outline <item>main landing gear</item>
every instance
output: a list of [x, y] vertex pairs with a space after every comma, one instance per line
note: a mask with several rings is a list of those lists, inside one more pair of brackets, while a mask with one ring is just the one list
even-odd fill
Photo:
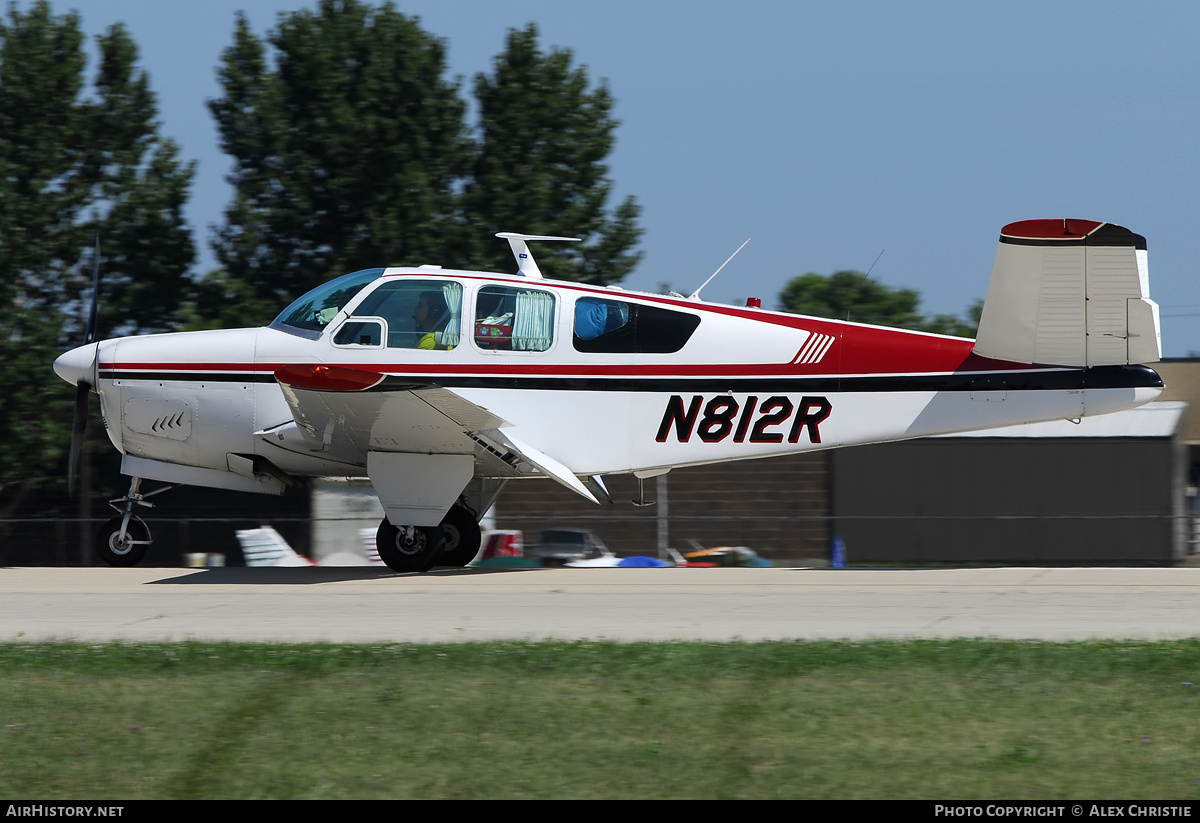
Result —
[[[475, 515], [465, 505], [454, 505], [436, 527], [394, 526], [385, 517], [377, 532], [377, 547], [381, 560], [396, 572], [424, 572], [436, 565], [458, 567], [466, 566], [478, 553], [481, 543], [481, 531]], [[146, 498], [177, 487], [174, 483], [144, 494], [140, 490], [141, 478], [132, 477], [129, 492], [123, 497], [110, 501], [110, 506], [120, 515], [107, 521], [98, 532], [95, 546], [99, 558], [109, 566], [127, 567], [134, 566], [142, 560], [152, 540], [149, 529], [143, 520], [133, 514], [135, 506], [154, 506]]]
[[95, 545], [97, 554], [102, 561], [110, 566], [125, 567], [134, 566], [142, 560], [152, 540], [148, 527], [141, 519], [131, 514], [135, 505], [154, 507], [144, 499], [177, 486], [169, 485], [145, 494], [140, 492], [141, 478], [133, 477], [127, 496], [110, 501], [109, 505], [120, 515], [107, 521], [98, 532]]
[[454, 505], [446, 515], [438, 527], [394, 526], [385, 518], [381, 523], [377, 532], [377, 549], [381, 560], [391, 569], [398, 572], [424, 572], [436, 565], [459, 567], [467, 565], [477, 555], [481, 542], [481, 532], [475, 516], [464, 506]]

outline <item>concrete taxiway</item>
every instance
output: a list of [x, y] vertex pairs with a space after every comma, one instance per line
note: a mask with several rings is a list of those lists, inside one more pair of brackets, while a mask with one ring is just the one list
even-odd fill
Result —
[[449, 570], [420, 575], [399, 575], [375, 568], [133, 568], [0, 568], [0, 643], [57, 640], [109, 641], [212, 640], [312, 642], [451, 642], [508, 639], [607, 639], [616, 641], [917, 638], [983, 637], [1058, 640], [1090, 639], [1173, 639], [1200, 635], [1200, 568], [867, 570], [767, 569], [591, 569]]

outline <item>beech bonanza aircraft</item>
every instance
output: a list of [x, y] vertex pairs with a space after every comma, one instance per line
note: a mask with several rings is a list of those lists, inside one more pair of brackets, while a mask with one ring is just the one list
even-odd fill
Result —
[[299, 298], [265, 328], [163, 334], [93, 341], [95, 299], [84, 345], [58, 357], [54, 370], [78, 388], [72, 478], [90, 391], [98, 394], [109, 439], [123, 455], [121, 471], [132, 478], [128, 494], [111, 504], [119, 513], [98, 534], [97, 551], [109, 565], [133, 565], [143, 557], [151, 535], [134, 508], [146, 504], [142, 480], [278, 494], [306, 476], [369, 477], [386, 513], [376, 535], [380, 558], [397, 572], [467, 564], [480, 546], [478, 519], [510, 479], [547, 477], [591, 500], [607, 495], [603, 475], [632, 473], [642, 480], [680, 467], [1114, 412], [1156, 399], [1163, 382], [1145, 363], [1161, 359], [1158, 308], [1149, 298], [1145, 239], [1122, 227], [1095, 221], [1047, 219], [1012, 223], [1003, 230], [976, 340], [766, 311], [752, 298], [745, 308], [713, 304], [691, 297], [657, 295], [544, 279], [525, 241], [569, 239], [503, 233], [518, 260], [518, 274], [447, 270], [437, 266], [374, 268], [341, 276]]

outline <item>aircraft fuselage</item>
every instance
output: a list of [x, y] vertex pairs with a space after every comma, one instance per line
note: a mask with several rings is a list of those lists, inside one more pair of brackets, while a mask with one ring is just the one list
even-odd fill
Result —
[[[552, 300], [550, 339], [534, 351], [497, 347], [493, 325], [467, 321], [454, 347], [426, 350], [385, 344], [386, 331], [363, 342], [336, 342], [340, 329], [358, 321], [353, 299], [320, 334], [301, 336], [282, 326], [122, 338], [99, 343], [95, 375], [110, 438], [119, 451], [133, 458], [231, 472], [231, 456], [259, 457], [289, 476], [365, 475], [370, 450], [453, 452], [476, 456], [475, 476], [515, 477], [538, 473], [489, 459], [500, 446], [466, 432], [447, 432], [437, 411], [411, 401], [407, 388], [428, 385], [443, 387], [503, 419], [527, 442], [581, 476], [653, 470], [1111, 412], [1150, 401], [1162, 387], [1154, 371], [1140, 365], [1085, 368], [1041, 367], [977, 357], [971, 340], [666, 297], [510, 277], [409, 269], [385, 278], [461, 289], [460, 319], [479, 318], [478, 293], [492, 284], [538, 291]], [[678, 352], [582, 351], [575, 324], [580, 298], [657, 309], [696, 321]], [[361, 419], [334, 421], [327, 432], [297, 432], [277, 371], [330, 366], [385, 378], [361, 393], [377, 396], [361, 405]], [[322, 389], [320, 373], [304, 388]]]

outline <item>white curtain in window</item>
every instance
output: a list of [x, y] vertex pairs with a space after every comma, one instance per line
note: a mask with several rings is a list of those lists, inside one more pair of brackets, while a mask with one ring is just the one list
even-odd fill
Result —
[[456, 347], [459, 343], [460, 339], [461, 286], [456, 283], [447, 283], [442, 286], [442, 293], [449, 312], [449, 316], [440, 334], [441, 340], [441, 345], [448, 349]]
[[517, 293], [513, 332], [513, 348], [517, 350], [544, 351], [550, 347], [552, 340], [552, 330], [554, 307], [554, 299], [550, 293], [538, 291], [521, 291]]

